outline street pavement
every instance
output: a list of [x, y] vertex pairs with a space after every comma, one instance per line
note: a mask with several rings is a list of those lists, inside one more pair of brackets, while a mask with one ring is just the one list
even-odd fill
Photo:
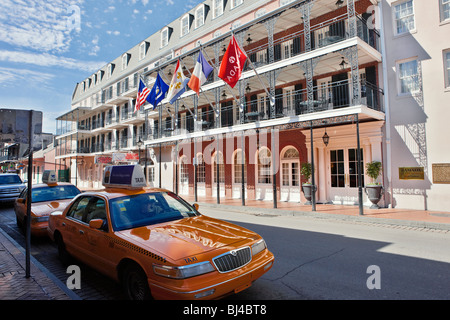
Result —
[[[239, 201], [228, 200], [218, 204], [213, 201], [200, 201], [200, 212], [202, 207], [214, 210], [214, 208], [239, 214], [270, 216], [306, 216], [321, 219], [328, 219], [392, 225], [399, 228], [431, 231], [443, 233], [450, 233], [450, 213], [444, 212], [435, 212], [399, 209], [380, 209], [376, 211], [365, 208], [365, 215], [361, 217], [354, 206], [334, 206], [318, 205], [317, 212], [313, 212], [306, 206], [302, 206], [298, 204], [280, 203], [277, 209], [270, 208], [271, 204], [260, 201], [254, 203], [248, 202], [245, 207], [239, 205]], [[10, 236], [0, 229], [0, 300], [79, 300], [78, 296], [68, 289], [66, 285], [56, 278], [41, 264], [31, 256], [31, 278], [25, 278], [25, 253], [22, 247], [13, 240]], [[185, 197], [192, 204], [193, 198]]]

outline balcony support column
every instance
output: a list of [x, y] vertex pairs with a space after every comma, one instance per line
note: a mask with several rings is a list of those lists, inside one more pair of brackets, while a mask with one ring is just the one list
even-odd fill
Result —
[[245, 98], [246, 100], [245, 93], [245, 89], [248, 83], [248, 80], [246, 79], [240, 79], [238, 83], [239, 89], [239, 104], [240, 102], [239, 111], [239, 122], [240, 124], [244, 124], [245, 122], [245, 113], [246, 103]]
[[356, 19], [355, 4], [355, 0], [347, 0], [347, 11], [349, 30], [349, 38], [352, 38], [357, 36], [357, 26]]
[[298, 64], [303, 70], [305, 74], [306, 79], [307, 91], [307, 113], [311, 113], [313, 112], [314, 104], [313, 105], [314, 95], [313, 80], [314, 70], [320, 60], [321, 57], [317, 57], [298, 63]]
[[304, 27], [304, 31], [305, 51], [307, 52], [311, 51], [312, 47], [311, 35], [310, 28], [310, 18], [311, 10], [314, 4], [314, 1], [310, 1], [300, 5], [297, 9], [300, 13], [303, 20]]
[[339, 51], [339, 52], [348, 59], [351, 69], [351, 76], [352, 98], [352, 103], [351, 101], [352, 106], [359, 105], [361, 102], [360, 81], [359, 72], [358, 49], [357, 46], [353, 46]]
[[279, 15], [276, 15], [264, 20], [264, 24], [267, 30], [268, 34], [268, 63], [273, 63], [274, 61], [274, 31], [275, 25], [278, 19]]
[[270, 118], [273, 119], [276, 117], [275, 91], [276, 85], [276, 81], [282, 70], [283, 69], [275, 69], [277, 70], [272, 70], [265, 73], [264, 74], [269, 83], [269, 91], [270, 95], [269, 99], [270, 111]]

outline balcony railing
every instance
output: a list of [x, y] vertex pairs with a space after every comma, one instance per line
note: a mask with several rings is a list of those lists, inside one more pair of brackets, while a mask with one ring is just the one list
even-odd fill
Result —
[[[284, 117], [295, 116], [338, 109], [348, 107], [352, 105], [353, 91], [351, 80], [342, 80], [313, 87], [313, 99], [308, 101], [307, 96], [307, 89], [295, 90], [286, 91], [275, 96], [275, 106], [271, 108], [269, 100], [267, 96], [258, 96], [254, 95], [248, 99], [244, 106], [244, 123], [248, 123]], [[210, 108], [198, 109], [198, 121], [194, 122], [192, 115], [188, 113], [184, 116], [178, 118], [178, 129], [175, 129], [164, 121], [160, 133], [158, 125], [149, 125], [146, 139], [149, 140], [178, 135], [182, 131], [194, 132], [195, 131], [203, 131], [218, 127], [226, 127], [240, 124], [240, 108], [229, 102], [220, 104], [220, 116], [216, 117], [215, 112]], [[360, 91], [360, 104], [377, 111], [384, 112], [383, 101], [383, 91], [374, 85], [365, 81], [361, 81], [358, 87]]]

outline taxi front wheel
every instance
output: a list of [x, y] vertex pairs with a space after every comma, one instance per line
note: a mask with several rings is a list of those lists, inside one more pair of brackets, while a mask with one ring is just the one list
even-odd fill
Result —
[[123, 284], [125, 292], [127, 296], [130, 300], [148, 300], [152, 299], [150, 290], [148, 286], [147, 277], [145, 273], [139, 266], [133, 264], [129, 264], [125, 269], [123, 275]]

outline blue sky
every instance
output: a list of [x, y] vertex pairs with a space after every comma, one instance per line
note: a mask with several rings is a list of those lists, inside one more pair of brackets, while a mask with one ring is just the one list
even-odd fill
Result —
[[29, 109], [42, 111], [44, 115], [43, 128], [45, 132], [56, 133], [56, 117], [70, 110], [71, 98], [76, 83], [80, 82], [104, 65], [197, 5], [202, 0], [46, 0], [0, 0], [0, 108]]

